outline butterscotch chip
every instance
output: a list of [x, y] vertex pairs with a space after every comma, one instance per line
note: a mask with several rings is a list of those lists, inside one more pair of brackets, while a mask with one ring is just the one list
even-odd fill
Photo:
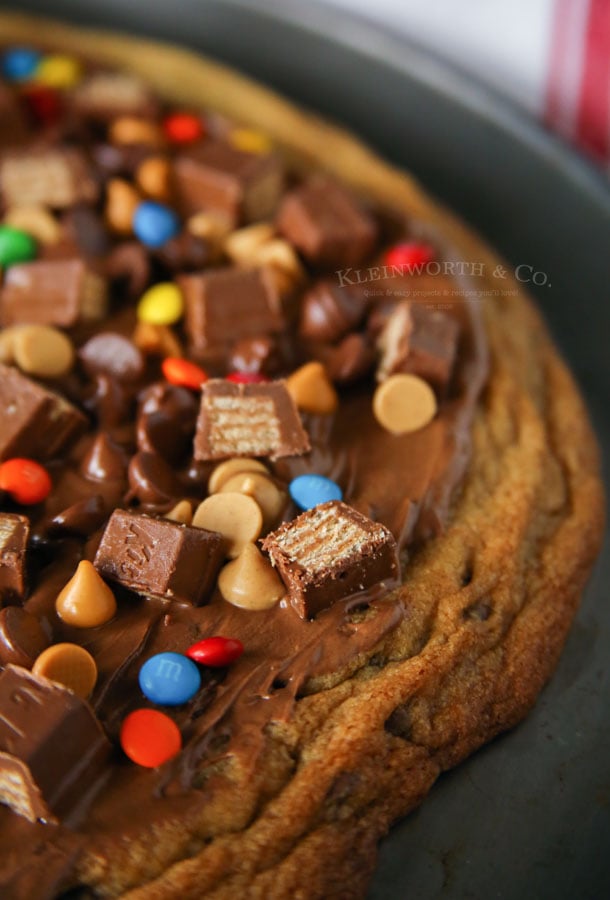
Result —
[[92, 655], [82, 647], [72, 643], [58, 643], [47, 648], [36, 659], [32, 668], [32, 674], [43, 676], [68, 688], [84, 700], [91, 694], [97, 679], [97, 667]]
[[158, 200], [167, 200], [170, 195], [170, 187], [169, 182], [170, 168], [168, 160], [161, 156], [152, 156], [142, 161], [138, 167], [136, 173], [136, 181], [140, 189], [148, 196]]
[[139, 193], [131, 184], [121, 178], [111, 178], [107, 185], [107, 189], [105, 213], [106, 221], [111, 229], [121, 235], [132, 235], [132, 225], [134, 213], [141, 200]]
[[220, 488], [220, 492], [237, 492], [250, 496], [257, 502], [263, 514], [263, 526], [265, 531], [274, 526], [279, 519], [286, 503], [286, 496], [267, 475], [259, 472], [240, 472], [230, 477]]
[[226, 460], [215, 467], [209, 479], [208, 486], [208, 493], [213, 494], [221, 490], [226, 481], [238, 473], [249, 472], [256, 472], [269, 473], [267, 467], [260, 461], [253, 459], [237, 457]]
[[236, 606], [254, 611], [268, 609], [275, 605], [285, 595], [285, 587], [269, 562], [252, 542], [244, 546], [240, 555], [221, 570], [218, 579], [218, 585], [224, 600]]
[[394, 434], [404, 434], [418, 430], [431, 422], [437, 412], [437, 402], [432, 388], [422, 379], [414, 375], [406, 374], [392, 375], [376, 389], [373, 399], [373, 411], [377, 420], [382, 427]]
[[5, 224], [26, 232], [36, 239], [39, 243], [51, 245], [57, 243], [61, 236], [61, 227], [50, 211], [40, 205], [30, 207], [15, 207], [8, 210], [4, 218]]
[[338, 406], [338, 395], [331, 382], [322, 363], [314, 361], [305, 364], [290, 375], [286, 380], [286, 386], [296, 405], [302, 411], [317, 414], [331, 414]]
[[143, 321], [137, 321], [132, 337], [133, 343], [144, 353], [164, 356], [183, 357], [183, 349], [181, 344], [170, 327], [165, 325], [159, 325]]
[[191, 504], [188, 500], [185, 499], [178, 502], [169, 512], [165, 514], [165, 518], [175, 522], [190, 525], [192, 524], [193, 512]]
[[36, 377], [45, 378], [58, 378], [67, 373], [72, 369], [75, 357], [74, 348], [71, 340], [62, 332], [52, 326], [38, 325], [26, 325], [15, 329], [12, 346], [14, 360], [21, 370]]
[[56, 610], [61, 619], [68, 624], [81, 628], [87, 628], [99, 626], [111, 620], [116, 613], [117, 606], [113, 592], [103, 580], [90, 561], [82, 560], [79, 564], [74, 575], [61, 591], [56, 600]]
[[193, 526], [220, 533], [225, 541], [226, 555], [233, 559], [238, 556], [246, 544], [255, 541], [261, 533], [263, 522], [263, 515], [261, 509], [252, 497], [235, 492], [210, 495], [199, 505], [193, 516]]

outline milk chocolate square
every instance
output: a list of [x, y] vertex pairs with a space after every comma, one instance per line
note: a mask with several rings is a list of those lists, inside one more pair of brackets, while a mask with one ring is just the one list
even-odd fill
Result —
[[377, 237], [377, 226], [372, 217], [362, 209], [349, 192], [339, 184], [323, 176], [314, 176], [285, 196], [278, 211], [277, 224], [281, 233], [312, 263], [325, 266], [353, 266], [363, 262], [373, 250]]
[[382, 352], [377, 374], [378, 380], [383, 380], [390, 375], [399, 372], [415, 374], [428, 382], [441, 394], [448, 383], [456, 356], [459, 333], [459, 325], [453, 317], [439, 310], [431, 309], [417, 302], [404, 301], [399, 303], [390, 315], [378, 339], [378, 347]]
[[235, 268], [225, 268], [201, 274], [184, 275], [177, 280], [185, 299], [185, 327], [192, 347], [196, 352], [214, 348], [228, 348], [238, 339], [281, 332], [285, 328], [279, 298], [272, 279], [265, 269], [244, 270]]
[[143, 595], [200, 605], [208, 599], [213, 589], [216, 576], [224, 557], [222, 536], [216, 532], [176, 523], [167, 519], [156, 518], [116, 509], [106, 527], [93, 564], [103, 576]]
[[2, 424], [0, 431], [0, 461], [17, 456], [32, 457], [39, 460], [50, 459], [86, 428], [87, 420], [78, 409], [58, 394], [40, 386], [14, 368], [0, 364], [0, 420]]
[[203, 210], [218, 214], [232, 228], [269, 217], [274, 213], [280, 198], [283, 185], [283, 172], [280, 162], [274, 155], [249, 153], [239, 150], [224, 142], [208, 140], [178, 156], [174, 163], [174, 188], [182, 211], [187, 216]]
[[396, 543], [390, 531], [382, 525], [371, 520], [343, 502], [329, 501], [303, 513], [295, 519], [282, 525], [266, 537], [262, 545], [284, 581], [292, 604], [302, 618], [311, 618], [340, 599], [364, 590], [382, 582], [398, 582], [399, 568]]
[[18, 814], [34, 822], [39, 818], [53, 825], [78, 801], [102, 771], [111, 747], [89, 704], [66, 688], [43, 677], [35, 675], [23, 668], [9, 664], [0, 675], [0, 802], [7, 804]]
[[61, 259], [49, 261], [38, 261], [14, 265], [8, 269], [0, 295], [0, 320], [3, 326], [26, 323], [47, 324], [68, 328], [83, 320], [96, 320], [105, 316], [107, 305], [107, 287], [104, 279], [89, 269], [82, 259]]
[[199, 460], [217, 460], [237, 456], [255, 456], [268, 457], [273, 460], [281, 457], [299, 455], [310, 451], [309, 438], [304, 430], [296, 407], [283, 381], [253, 384], [237, 384], [220, 379], [214, 379], [205, 383], [202, 388], [201, 404], [194, 444], [194, 457]]
[[0, 513], [0, 606], [23, 600], [26, 592], [26, 551], [29, 534], [29, 519], [25, 516], [7, 513]]
[[20, 153], [14, 152], [6, 153], [0, 161], [0, 195], [5, 206], [46, 206], [56, 209], [64, 209], [81, 201], [91, 203], [97, 200], [99, 189], [83, 154], [75, 149], [46, 149], [35, 152]]

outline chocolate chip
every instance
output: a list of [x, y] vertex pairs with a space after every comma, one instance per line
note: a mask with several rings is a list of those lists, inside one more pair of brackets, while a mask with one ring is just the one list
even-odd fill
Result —
[[155, 453], [145, 452], [139, 452], [131, 458], [128, 469], [128, 478], [130, 489], [129, 498], [137, 498], [141, 503], [160, 504], [165, 504], [182, 494], [181, 486], [172, 468], [162, 457]]
[[365, 335], [358, 333], [353, 333], [348, 335], [338, 344], [324, 353], [323, 358], [326, 369], [331, 380], [339, 384], [350, 384], [359, 380], [370, 373], [375, 363], [377, 357], [373, 346]]
[[96, 494], [74, 503], [53, 517], [48, 530], [51, 535], [70, 535], [87, 537], [94, 533], [103, 523], [107, 515], [107, 510], [103, 498]]
[[122, 448], [111, 439], [109, 435], [102, 432], [95, 439], [89, 450], [82, 460], [80, 468], [81, 473], [87, 478], [94, 481], [120, 481], [126, 478], [127, 468], [127, 458]]
[[141, 404], [137, 422], [137, 441], [139, 450], [158, 453], [168, 462], [177, 463], [189, 452], [192, 444], [198, 410], [198, 401], [192, 392], [184, 388], [165, 384], [155, 384], [141, 396]]
[[137, 298], [144, 292], [150, 281], [151, 275], [151, 266], [148, 254], [142, 245], [138, 242], [128, 242], [120, 244], [112, 250], [106, 260], [106, 275], [113, 282], [113, 286], [119, 290], [123, 289], [130, 298]]
[[83, 367], [89, 376], [94, 377], [101, 374], [110, 375], [120, 381], [133, 381], [142, 377], [145, 367], [144, 357], [140, 351], [131, 341], [119, 334], [108, 332], [103, 332], [94, 336], [83, 345], [79, 351], [79, 358]]
[[0, 662], [5, 665], [11, 663], [30, 669], [36, 658], [50, 643], [37, 617], [21, 607], [13, 606], [8, 606], [0, 610]]

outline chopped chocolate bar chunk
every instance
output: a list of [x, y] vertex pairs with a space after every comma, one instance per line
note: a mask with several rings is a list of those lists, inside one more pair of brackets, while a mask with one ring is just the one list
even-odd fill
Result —
[[24, 114], [16, 93], [0, 81], [0, 147], [7, 147], [22, 143], [27, 137], [27, 128]]
[[63, 259], [48, 261], [38, 261], [11, 266], [6, 274], [4, 285], [0, 293], [0, 320], [3, 326], [25, 323], [48, 324], [68, 328], [74, 326], [79, 320], [94, 320], [102, 318], [105, 314], [107, 305], [107, 288], [104, 280], [89, 269], [82, 259]]
[[392, 312], [378, 338], [378, 348], [383, 352], [376, 376], [381, 381], [395, 373], [407, 373], [416, 375], [427, 381], [439, 392], [444, 391], [450, 376], [456, 355], [459, 330], [458, 322], [449, 315], [416, 302], [402, 301]]
[[226, 268], [203, 274], [184, 275], [178, 279], [185, 301], [185, 327], [193, 349], [199, 351], [211, 348], [227, 348], [238, 339], [280, 332], [284, 326], [279, 299], [272, 280], [265, 269], [242, 270], [234, 268]]
[[0, 513], [0, 605], [23, 600], [26, 592], [26, 549], [29, 533], [29, 519], [24, 516], [14, 514]]
[[145, 116], [154, 116], [158, 109], [158, 104], [147, 85], [132, 74], [115, 72], [95, 72], [75, 88], [70, 97], [71, 106], [79, 115], [103, 122], [110, 122], [113, 118], [124, 115]]
[[0, 417], [2, 424], [0, 431], [0, 461], [15, 456], [22, 456], [45, 460], [53, 457], [85, 428], [87, 421], [78, 409], [58, 394], [42, 387], [21, 373], [17, 369], [0, 364]]
[[13, 152], [5, 154], [0, 163], [0, 195], [6, 206], [46, 206], [58, 209], [66, 208], [81, 201], [90, 203], [95, 202], [98, 196], [98, 186], [90, 172], [84, 156], [76, 149], [51, 149], [19, 154]]
[[367, 305], [367, 298], [362, 289], [350, 289], [328, 279], [317, 281], [303, 297], [300, 314], [299, 333], [304, 339], [309, 340], [334, 343], [360, 324], [364, 316]]
[[0, 675], [0, 802], [7, 804], [17, 813], [34, 822], [39, 819], [53, 825], [77, 802], [100, 774], [110, 751], [110, 745], [99, 722], [88, 703], [66, 688], [41, 676], [35, 675], [23, 668], [9, 664]]
[[167, 519], [156, 518], [115, 509], [105, 529], [94, 563], [103, 576], [143, 595], [200, 605], [208, 599], [224, 557], [223, 538], [216, 532], [176, 523]]
[[215, 379], [203, 384], [200, 410], [194, 444], [194, 455], [196, 460], [216, 460], [238, 456], [268, 456], [273, 460], [287, 456], [302, 455], [310, 450], [309, 439], [302, 426], [297, 409], [283, 381], [279, 381], [263, 384], [237, 384], [220, 379]]
[[291, 603], [302, 618], [311, 618], [340, 599], [371, 587], [381, 582], [397, 582], [399, 571], [396, 543], [390, 531], [384, 526], [369, 519], [341, 501], [329, 501], [305, 512], [292, 521], [285, 523], [265, 538], [262, 545], [277, 568], [288, 590]]
[[260, 220], [272, 216], [279, 201], [283, 184], [283, 174], [281, 165], [275, 155], [246, 153], [220, 141], [209, 141], [179, 156], [174, 163], [174, 186], [179, 203], [184, 213], [188, 215], [204, 210], [218, 213], [231, 227]]
[[303, 254], [307, 259], [316, 264], [331, 266], [352, 266], [363, 262], [373, 249], [377, 236], [377, 227], [372, 217], [365, 212], [342, 186], [327, 178], [320, 176], [315, 176], [285, 196], [279, 210], [277, 220], [278, 228]]

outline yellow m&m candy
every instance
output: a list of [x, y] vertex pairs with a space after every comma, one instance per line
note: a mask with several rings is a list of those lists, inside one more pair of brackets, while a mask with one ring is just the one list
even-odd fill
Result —
[[170, 325], [176, 323], [183, 316], [184, 306], [182, 294], [179, 288], [171, 282], [162, 282], [148, 289], [142, 296], [138, 305], [137, 316], [140, 321], [155, 325]]

